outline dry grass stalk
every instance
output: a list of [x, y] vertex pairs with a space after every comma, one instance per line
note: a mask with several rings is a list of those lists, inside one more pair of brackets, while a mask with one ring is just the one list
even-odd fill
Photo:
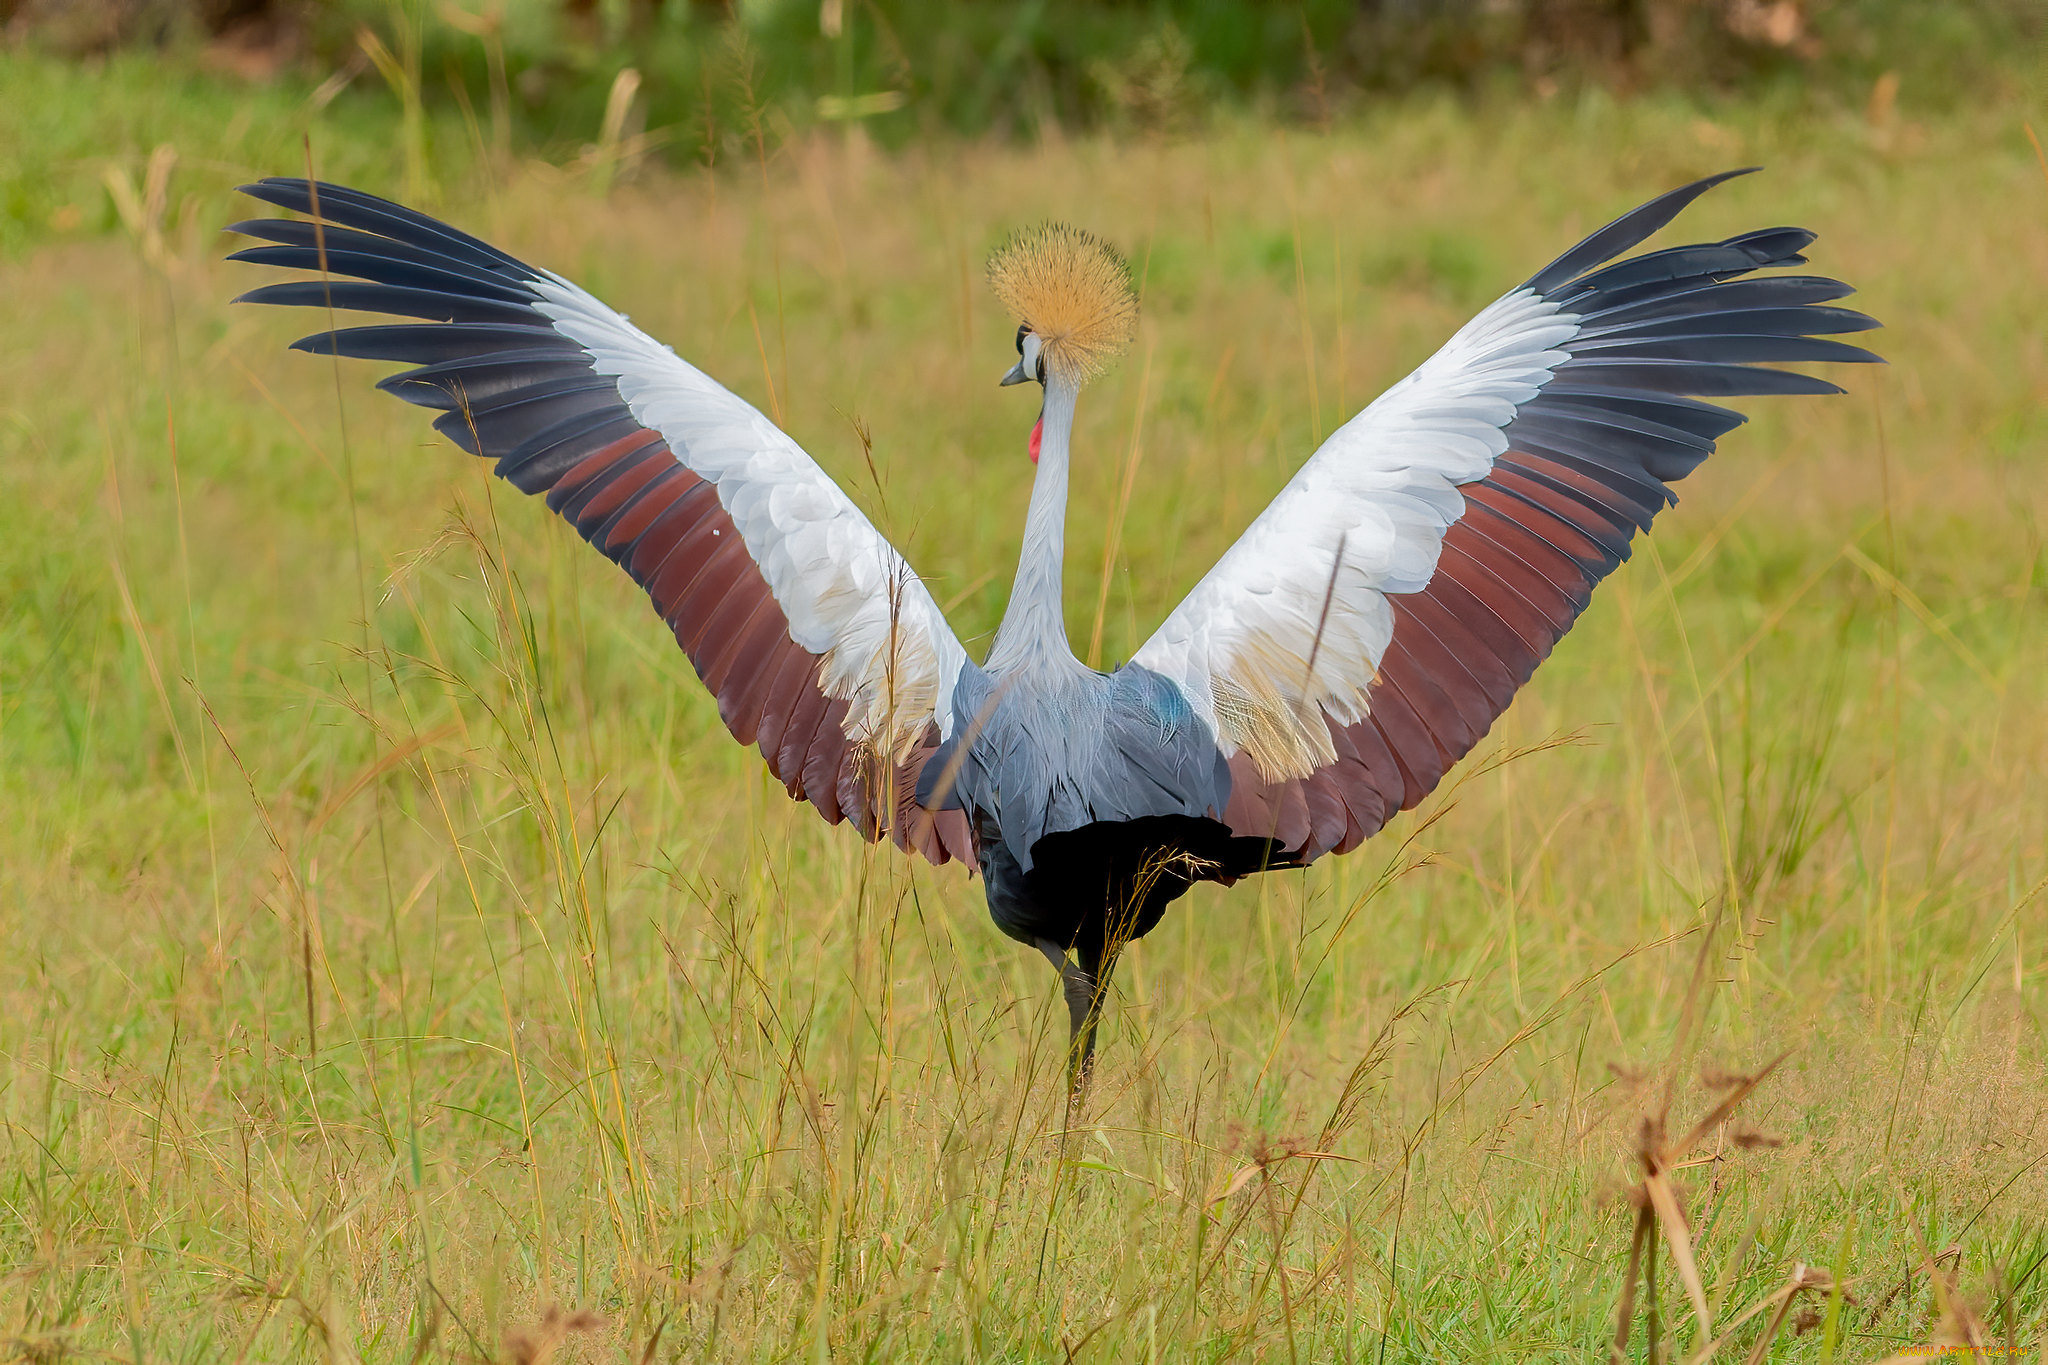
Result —
[[[1772, 1313], [1747, 1358], [1749, 1365], [1759, 1365], [1783, 1326], [1798, 1296], [1805, 1292], [1834, 1293], [1837, 1287], [1832, 1272], [1798, 1262], [1785, 1284], [1726, 1319], [1718, 1337], [1699, 1265], [1699, 1247], [1672, 1172], [1689, 1163], [1683, 1159], [1717, 1128], [1734, 1120], [1736, 1109], [1790, 1054], [1781, 1054], [1754, 1073], [1740, 1076], [1708, 1072], [1703, 1079], [1727, 1092], [1675, 1141], [1668, 1138], [1668, 1107], [1642, 1117], [1634, 1154], [1643, 1174], [1625, 1196], [1636, 1212], [1632, 1245], [1608, 1359], [1616, 1365], [1625, 1360], [1640, 1284], [1644, 1288], [1652, 1342], [1656, 1333], [1654, 1234], [1660, 1228], [1698, 1324], [1697, 1346], [1685, 1359], [1689, 1365], [1703, 1365], [1727, 1347], [1740, 1329], [1768, 1309]], [[1739, 1148], [1776, 1147], [1779, 1141], [1747, 1129], [1731, 1139]], [[1734, 1259], [1739, 1261], [1749, 1250], [1747, 1237]], [[1731, 1279], [1736, 1267], [1731, 1263], [1726, 1276]]]
[[556, 1353], [573, 1335], [596, 1331], [605, 1326], [605, 1319], [588, 1310], [566, 1310], [557, 1304], [550, 1304], [537, 1323], [508, 1332], [505, 1339], [506, 1358], [510, 1365], [546, 1365], [555, 1358]]
[[1995, 1346], [1989, 1328], [1960, 1291], [1953, 1274], [1942, 1270], [1942, 1261], [1960, 1262], [1960, 1248], [1952, 1248], [1922, 1261], [1916, 1268], [1927, 1276], [1934, 1294], [1937, 1319], [1934, 1330], [1924, 1342], [1879, 1361], [1876, 1365], [1912, 1365], [1932, 1359], [1962, 1360], [1974, 1363], [1994, 1358], [2019, 1359], [2019, 1342], [2010, 1338], [2001, 1346]]
[[[1706, 1288], [1700, 1273], [1697, 1240], [1674, 1176], [1710, 1135], [1734, 1123], [1738, 1109], [1790, 1054], [1783, 1052], [1755, 1071], [1744, 1073], [1711, 1066], [1701, 1069], [1701, 1081], [1707, 1089], [1721, 1092], [1717, 1101], [1675, 1139], [1669, 1135], [1677, 1066], [1699, 1021], [1715, 934], [1710, 930], [1701, 937], [1660, 1100], [1638, 1123], [1633, 1154], [1641, 1176], [1627, 1191], [1627, 1201], [1636, 1212], [1631, 1252], [1608, 1359], [1616, 1365], [1625, 1359], [1639, 1281], [1644, 1287], [1650, 1357], [1658, 1358], [1653, 1233], [1661, 1229], [1697, 1324], [1696, 1349], [1687, 1359], [1693, 1365], [1712, 1359], [1739, 1326], [1768, 1307], [1776, 1307], [1750, 1358], [1759, 1362], [1780, 1329], [1796, 1297], [1804, 1290], [1834, 1288], [1828, 1272], [1797, 1265], [1787, 1284], [1738, 1313], [1718, 1338]], [[1776, 1147], [1776, 1141], [1746, 1126], [1731, 1136], [1738, 1148]], [[1640, 1080], [1616, 1065], [1613, 1071], [1625, 1080]], [[1721, 1159], [1718, 1149], [1708, 1162]]]

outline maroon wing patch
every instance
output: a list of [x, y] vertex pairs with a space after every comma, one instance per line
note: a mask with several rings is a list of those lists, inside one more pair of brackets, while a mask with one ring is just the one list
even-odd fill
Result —
[[[1399, 811], [1415, 807], [1481, 738], [1575, 620], [1604, 571], [1601, 539], [1632, 523], [1594, 500], [1575, 498], [1530, 481], [1515, 465], [1545, 471], [1553, 462], [1521, 452], [1508, 452], [1489, 477], [1464, 487], [1467, 512], [1446, 531], [1436, 574], [1421, 592], [1390, 597], [1395, 632], [1367, 697], [1367, 718], [1351, 726], [1330, 725], [1337, 761], [1303, 778], [1268, 783], [1244, 753], [1232, 759], [1233, 790], [1225, 821], [1235, 834], [1273, 837], [1296, 863], [1355, 848]], [[1509, 490], [1519, 482], [1528, 501]]]

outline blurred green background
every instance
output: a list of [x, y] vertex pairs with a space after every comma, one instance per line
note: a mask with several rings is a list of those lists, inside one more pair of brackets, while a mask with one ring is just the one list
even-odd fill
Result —
[[370, 166], [322, 165], [419, 196], [432, 193], [429, 170], [528, 156], [558, 163], [606, 155], [605, 175], [657, 160], [680, 166], [759, 161], [793, 137], [836, 124], [891, 148], [949, 135], [1030, 140], [1083, 129], [1174, 138], [1238, 115], [1323, 129], [1384, 101], [1447, 99], [1484, 103], [1669, 92], [1709, 107], [1731, 101], [1825, 114], [1906, 100], [1927, 113], [1968, 102], [2023, 101], [2040, 88], [2048, 6], [2034, 0], [980, 0], [0, 0], [0, 166], [6, 250], [50, 233], [114, 228], [121, 205], [96, 189], [107, 156], [174, 143], [190, 165], [249, 149], [252, 128], [277, 142], [273, 164], [297, 164], [296, 143], [323, 119], [382, 149], [403, 148], [401, 186]]

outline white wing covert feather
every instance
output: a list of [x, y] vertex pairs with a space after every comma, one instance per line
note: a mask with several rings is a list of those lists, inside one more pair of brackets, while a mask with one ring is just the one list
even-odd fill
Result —
[[1333, 433], [1136, 654], [1133, 661], [1173, 680], [1213, 728], [1227, 755], [1247, 752], [1267, 779], [1306, 775], [1335, 757], [1326, 718], [1344, 726], [1362, 719], [1367, 694], [1394, 628], [1388, 595], [1419, 591], [1434, 573], [1445, 531], [1464, 511], [1459, 485], [1484, 477], [1508, 444], [1502, 430], [1568, 356], [1562, 348], [1578, 331], [1578, 318], [1524, 287], [1503, 297], [1476, 316], [1431, 358]]
[[875, 744], [900, 757], [935, 723], [942, 739], [952, 735], [952, 691], [967, 657], [929, 591], [891, 544], [812, 458], [763, 414], [574, 284], [550, 273], [532, 286], [543, 298], [535, 308], [590, 354], [597, 374], [616, 377], [620, 394], [637, 419], [659, 432], [686, 467], [713, 484], [787, 620], [791, 639], [825, 661], [822, 679], [827, 695], [851, 702], [845, 722], [849, 737]]

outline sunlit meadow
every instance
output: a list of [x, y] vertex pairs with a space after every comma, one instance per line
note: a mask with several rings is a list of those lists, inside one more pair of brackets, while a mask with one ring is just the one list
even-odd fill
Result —
[[[1602, 1359], [1632, 1291], [1627, 1357], [1757, 1359], [1866, 1360], [1960, 1333], [2039, 1352], [2047, 1309], [2048, 653], [2041, 482], [2048, 431], [2048, 180], [2015, 109], [1919, 118], [1908, 99], [1835, 115], [1594, 97], [1477, 110], [1414, 100], [1322, 132], [1224, 120], [1189, 138], [875, 150], [856, 135], [768, 139], [706, 171], [633, 169], [621, 147], [554, 165], [392, 151], [391, 129], [261, 116], [196, 148], [138, 122], [121, 154], [77, 150], [0, 270], [0, 1359], [1441, 1361]], [[1088, 1108], [1069, 1125], [1052, 973], [990, 926], [977, 882], [822, 825], [734, 743], [637, 588], [372, 384], [380, 368], [286, 352], [320, 320], [228, 306], [259, 272], [222, 263], [238, 180], [303, 169], [318, 166], [424, 205], [586, 285], [776, 417], [898, 541], [977, 653], [999, 614], [1021, 526], [1032, 402], [994, 383], [1015, 355], [980, 262], [1011, 228], [1056, 215], [1124, 247], [1144, 297], [1138, 344], [1082, 403], [1069, 543], [1068, 623], [1080, 651], [1123, 659], [1327, 433], [1484, 305], [1607, 217], [1696, 174], [1764, 162], [1680, 220], [1694, 239], [1785, 221], [1819, 229], [1815, 266], [1857, 284], [1889, 367], [1850, 372], [1845, 398], [1759, 401], [1468, 763], [1355, 856], [1189, 897], [1125, 960]], [[1628, 1277], [1648, 1114], [1677, 1134], [1781, 1052], [1786, 1060], [1671, 1162], [1690, 1224], [1648, 1223], [1650, 1279]]]

